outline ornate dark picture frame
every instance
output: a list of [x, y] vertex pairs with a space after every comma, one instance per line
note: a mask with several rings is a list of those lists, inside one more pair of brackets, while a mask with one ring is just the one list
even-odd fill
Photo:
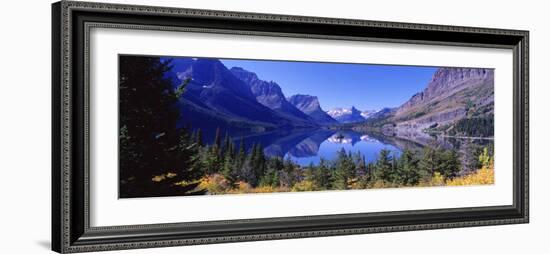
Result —
[[[63, 253], [202, 244], [355, 234], [522, 223], [529, 222], [529, 190], [528, 167], [529, 163], [528, 108], [528, 74], [529, 68], [528, 31], [354, 20], [186, 9], [63, 1], [52, 4], [52, 11], [52, 250]], [[201, 222], [103, 227], [91, 227], [89, 222], [90, 210], [88, 154], [89, 103], [88, 98], [88, 33], [91, 27], [108, 27], [130, 29], [207, 32], [306, 38], [315, 38], [434, 45], [447, 45], [512, 49], [514, 54], [513, 150], [513, 205], [501, 206], [348, 214]]]

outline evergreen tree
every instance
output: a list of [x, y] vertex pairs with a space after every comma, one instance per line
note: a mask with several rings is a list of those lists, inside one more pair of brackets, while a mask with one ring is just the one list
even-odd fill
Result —
[[260, 184], [261, 186], [265, 186], [278, 187], [280, 184], [280, 180], [279, 175], [282, 170], [283, 170], [284, 164], [282, 158], [278, 157], [273, 157], [268, 160], [267, 161], [267, 168], [265, 173], [262, 178], [261, 177]]
[[259, 143], [255, 146], [255, 150], [253, 150], [254, 155], [253, 156], [253, 160], [252, 164], [254, 168], [256, 178], [256, 182], [253, 183], [253, 187], [260, 183], [259, 182], [260, 178], [265, 175], [266, 169], [266, 160], [265, 155], [263, 151], [263, 147], [261, 143]]
[[245, 142], [243, 137], [241, 137], [239, 145], [239, 151], [237, 155], [236, 162], [236, 168], [239, 169], [242, 167], [246, 159], [246, 153], [245, 146]]
[[313, 180], [316, 186], [320, 189], [322, 189], [327, 190], [332, 188], [332, 182], [331, 175], [332, 177], [330, 166], [329, 166], [327, 161], [323, 158], [321, 158], [319, 164], [316, 169], [313, 176]]
[[423, 154], [421, 159], [419, 163], [419, 172], [421, 179], [425, 180], [426, 181], [430, 180], [433, 175], [437, 170], [437, 169], [439, 162], [438, 160], [439, 154], [438, 150], [435, 149], [428, 146], [423, 149]]
[[177, 151], [175, 154], [178, 158], [177, 158], [180, 163], [179, 165], [182, 169], [178, 172], [176, 172], [177, 175], [173, 177], [173, 181], [179, 182], [180, 181], [192, 181], [198, 179], [204, 175], [204, 173], [202, 170], [202, 165], [199, 154], [199, 149], [200, 149], [188, 133], [190, 133], [185, 129], [181, 129], [180, 134], [179, 143]]
[[314, 162], [310, 162], [310, 163], [305, 169], [303, 173], [304, 179], [305, 180], [313, 182], [315, 182], [315, 179], [316, 169], [313, 163]]
[[218, 172], [220, 167], [222, 156], [221, 137], [220, 133], [220, 129], [219, 126], [216, 130], [214, 142], [212, 146], [210, 147], [212, 148], [211, 153], [213, 163], [212, 168], [212, 173]]
[[284, 160], [282, 172], [279, 173], [280, 186], [289, 188], [293, 186], [296, 182], [300, 180], [301, 179], [296, 179], [298, 178], [298, 174], [296, 174], [296, 167], [292, 161], [291, 156], [289, 156]]
[[473, 172], [482, 167], [481, 166], [479, 159], [480, 152], [481, 152], [476, 144], [474, 144], [472, 140], [467, 140], [469, 141], [466, 141], [464, 149], [462, 149], [462, 155], [464, 166], [463, 164], [464, 172], [464, 173], [468, 173]]
[[221, 156], [223, 156], [229, 151], [231, 142], [228, 132], [226, 132], [223, 143], [223, 146], [221, 150]]
[[238, 179], [246, 182], [252, 186], [252, 187], [256, 187], [259, 183], [261, 178], [264, 174], [264, 172], [258, 172], [258, 162], [265, 159], [263, 153], [258, 152], [259, 145], [253, 144], [252, 150], [247, 155], [244, 146], [244, 142], [241, 138], [240, 150], [235, 159], [237, 167], [235, 168], [236, 174]]
[[365, 187], [369, 186], [369, 185], [375, 181], [375, 176], [374, 171], [375, 173], [375, 167], [373, 163], [368, 163], [366, 166], [366, 173], [362, 178], [363, 183], [361, 184]]
[[337, 153], [337, 158], [335, 164], [334, 181], [333, 186], [337, 189], [341, 190], [348, 189], [350, 182], [355, 175], [355, 166], [351, 157], [351, 154], [347, 154], [345, 150], [343, 149]]
[[135, 177], [137, 173], [130, 170], [127, 170], [130, 165], [136, 166], [138, 160], [141, 155], [140, 151], [138, 149], [138, 142], [134, 141], [132, 137], [128, 133], [128, 127], [125, 125], [121, 125], [119, 132], [119, 144], [121, 151], [119, 156], [121, 170], [119, 170], [119, 177], [122, 185], [127, 187], [126, 184], [130, 181], [134, 181]]
[[398, 159], [398, 157], [394, 155], [390, 157], [392, 157], [392, 168], [389, 181], [395, 184], [400, 184], [403, 179], [402, 178], [402, 172], [399, 166]]
[[199, 147], [202, 147], [203, 145], [203, 140], [202, 131], [199, 127], [199, 129], [197, 129], [196, 134], [196, 142]]
[[447, 134], [452, 135], [474, 137], [490, 137], [494, 136], [494, 118], [493, 114], [481, 117], [467, 118], [463, 118], [456, 122]]
[[[185, 81], [175, 89], [171, 79], [165, 75], [171, 68], [169, 61], [163, 61], [158, 57], [119, 56], [119, 116], [120, 128], [119, 132], [120, 148], [119, 172], [121, 182], [120, 197], [136, 197], [191, 194], [195, 186], [175, 186], [173, 181], [180, 180], [193, 181], [196, 177], [195, 172], [190, 172], [192, 162], [188, 160], [195, 151], [194, 148], [185, 147], [181, 156], [181, 131], [177, 129], [177, 123], [180, 116], [180, 112], [177, 106], [177, 102], [189, 81]], [[165, 181], [153, 181], [153, 178], [168, 175], [173, 176], [174, 174], [178, 176]]]
[[224, 158], [222, 154], [221, 139], [220, 132], [220, 128], [218, 127], [215, 134], [214, 142], [211, 146], [206, 146], [208, 153], [203, 156], [204, 164], [205, 165], [207, 174], [212, 174], [217, 173], [221, 170]]
[[445, 150], [444, 152], [440, 153], [440, 157], [438, 163], [437, 172], [438, 172], [447, 179], [451, 179], [455, 177], [458, 173], [460, 170], [460, 161], [457, 153], [453, 150], [449, 149], [450, 150]]
[[215, 153], [219, 153], [220, 152], [221, 144], [220, 128], [218, 126], [215, 133], [215, 137], [213, 147], [215, 149]]
[[366, 175], [367, 168], [366, 164], [365, 157], [361, 155], [362, 154], [358, 151], [354, 156], [354, 162], [356, 166], [356, 175], [362, 176]]
[[234, 157], [231, 151], [230, 150], [225, 153], [225, 155], [223, 161], [221, 173], [230, 183], [232, 186], [235, 182], [235, 174], [234, 165], [235, 167]]
[[229, 144], [228, 151], [226, 151], [233, 160], [235, 160], [236, 156], [235, 151], [235, 146], [232, 140], [231, 142], [230, 140]]
[[254, 143], [251, 151], [247, 157], [247, 162], [245, 163], [246, 167], [246, 180], [252, 187], [257, 186], [259, 179], [259, 177], [263, 175], [263, 174], [259, 175], [257, 174], [258, 168], [258, 158], [259, 154], [257, 150], [258, 150], [258, 144]]
[[381, 180], [385, 182], [392, 182], [392, 168], [393, 170], [392, 163], [392, 159], [390, 155], [390, 151], [386, 149], [382, 149], [379, 153], [378, 159], [377, 160], [374, 166], [375, 168], [375, 176], [377, 180]]
[[406, 185], [417, 185], [420, 180], [421, 176], [419, 170], [419, 160], [416, 155], [416, 154], [409, 150], [404, 150], [399, 159], [398, 168], [399, 176], [398, 183]]

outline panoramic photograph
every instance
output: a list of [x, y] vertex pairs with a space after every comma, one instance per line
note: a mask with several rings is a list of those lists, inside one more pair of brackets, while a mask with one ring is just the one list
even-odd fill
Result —
[[119, 128], [118, 132], [119, 178], [119, 198], [317, 191], [328, 191], [482, 185], [494, 184], [494, 69], [453, 67], [386, 65], [369, 64], [163, 56], [119, 55]]

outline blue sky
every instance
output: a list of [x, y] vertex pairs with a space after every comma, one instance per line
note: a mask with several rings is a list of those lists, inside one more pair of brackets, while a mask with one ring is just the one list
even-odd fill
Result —
[[347, 108], [353, 106], [361, 110], [380, 109], [384, 107], [395, 107], [401, 105], [414, 94], [424, 89], [437, 69], [432, 67], [355, 64], [323, 63], [311, 62], [270, 61], [262, 60], [236, 60], [220, 59], [228, 69], [237, 66], [256, 73], [261, 80], [274, 81], [280, 85], [284, 94], [288, 97], [295, 94], [306, 94], [318, 96], [322, 109], [327, 110], [339, 107]]

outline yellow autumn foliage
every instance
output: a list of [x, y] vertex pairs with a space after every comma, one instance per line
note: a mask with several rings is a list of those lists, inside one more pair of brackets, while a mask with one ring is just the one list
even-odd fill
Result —
[[223, 175], [219, 174], [211, 174], [213, 175], [206, 176], [200, 179], [200, 182], [197, 188], [207, 190], [209, 194], [218, 194], [225, 193], [230, 190], [232, 189], [232, 187], [229, 182]]
[[425, 187], [440, 186], [444, 186], [446, 185], [446, 181], [445, 177], [438, 172], [435, 172], [433, 176], [428, 180], [421, 181], [417, 186], [418, 187]]
[[308, 180], [304, 180], [297, 183], [292, 187], [292, 191], [296, 192], [305, 191], [313, 191], [317, 190], [316, 186], [315, 186], [314, 182]]
[[170, 172], [163, 174], [154, 176], [151, 180], [154, 182], [160, 182], [173, 177], [177, 176], [177, 174], [172, 172]]
[[[316, 187], [315, 183], [309, 180], [303, 180], [294, 184], [291, 188], [287, 187], [283, 187], [263, 186], [253, 187], [246, 182], [240, 181], [232, 185], [222, 174], [212, 174], [201, 179], [197, 188], [205, 190], [210, 194], [214, 195], [219, 194], [232, 194], [255, 193], [293, 192], [312, 191], [321, 190]], [[399, 185], [382, 181], [377, 181], [367, 186], [361, 186], [359, 183], [351, 184], [352, 189], [370, 189], [389, 188], [412, 187], [450, 186], [481, 185], [494, 183], [494, 164], [492, 160], [486, 160], [482, 168], [471, 174], [451, 179], [445, 179], [445, 177], [436, 172], [431, 179], [422, 181], [416, 185], [410, 186]], [[158, 177], [165, 179], [166, 175]]]
[[484, 167], [476, 172], [462, 177], [458, 177], [453, 179], [446, 182], [446, 185], [451, 186], [475, 185], [494, 184], [494, 166], [490, 165], [489, 167]]
[[253, 189], [254, 193], [268, 193], [277, 192], [281, 192], [280, 188], [278, 188], [270, 186], [260, 186]]
[[378, 180], [374, 182], [374, 185], [373, 183], [371, 187], [370, 185], [370, 189], [374, 189], [389, 188], [394, 188], [399, 187], [392, 183], [381, 181], [383, 180]]
[[223, 194], [232, 194], [255, 193], [264, 193], [283, 192], [292, 191], [288, 188], [281, 187], [263, 186], [253, 187], [249, 184], [243, 181], [236, 182], [234, 185], [231, 185], [229, 181], [221, 174], [211, 174], [213, 175], [206, 176], [201, 179], [197, 189], [202, 190], [207, 190], [208, 194], [214, 195]]

